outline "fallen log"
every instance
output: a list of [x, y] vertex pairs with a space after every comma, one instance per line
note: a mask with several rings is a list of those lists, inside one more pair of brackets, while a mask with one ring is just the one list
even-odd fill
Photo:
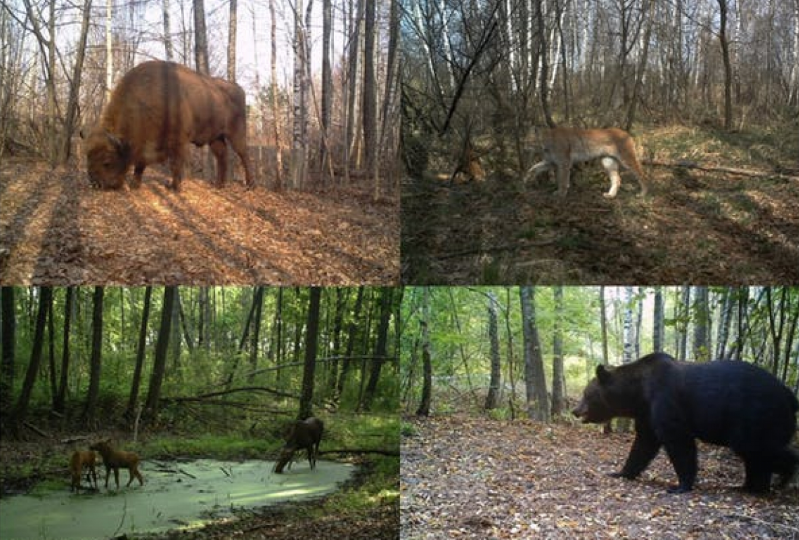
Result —
[[728, 167], [716, 166], [709, 166], [701, 165], [696, 162], [687, 160], [681, 160], [674, 162], [665, 162], [654, 160], [643, 160], [643, 164], [658, 167], [681, 169], [686, 169], [697, 170], [705, 172], [716, 172], [758, 178], [777, 178], [787, 180], [799, 181], [799, 175], [787, 174], [776, 171], [762, 171]]

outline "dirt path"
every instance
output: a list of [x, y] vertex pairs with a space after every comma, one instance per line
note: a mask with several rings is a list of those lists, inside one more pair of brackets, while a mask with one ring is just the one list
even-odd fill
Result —
[[173, 193], [160, 182], [157, 173], [147, 174], [141, 189], [112, 192], [91, 189], [82, 172], [52, 171], [42, 165], [18, 163], [4, 165], [0, 171], [0, 282], [21, 285], [37, 284], [52, 285], [224, 284], [319, 285], [387, 284], [399, 281], [399, 218], [397, 201], [373, 202], [369, 196], [349, 190], [322, 193], [274, 192], [259, 188], [249, 191], [233, 182], [218, 190], [207, 182], [190, 179], [182, 183], [180, 193]]
[[402, 439], [401, 484], [402, 507], [401, 516], [402, 538], [410, 540], [460, 538], [475, 539], [530, 538], [553, 539], [657, 538], [662, 540], [781, 538], [799, 538], [799, 489], [795, 485], [769, 497], [755, 497], [738, 492], [733, 486], [742, 484], [743, 473], [740, 461], [726, 450], [701, 446], [699, 479], [692, 494], [672, 495], [665, 491], [675, 480], [673, 469], [662, 454], [637, 481], [626, 481], [605, 475], [620, 468], [629, 450], [631, 435], [602, 435], [597, 427], [552, 425], [546, 426], [528, 421], [504, 422], [455, 416], [414, 422], [418, 434]]

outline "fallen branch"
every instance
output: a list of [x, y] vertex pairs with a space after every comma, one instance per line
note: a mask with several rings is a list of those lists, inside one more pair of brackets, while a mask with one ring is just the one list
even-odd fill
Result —
[[400, 456], [399, 451], [390, 450], [372, 449], [341, 449], [339, 450], [335, 449], [333, 450], [329, 450], [319, 451], [317, 455], [326, 454], [367, 454], [371, 453], [389, 456]]
[[777, 178], [787, 180], [799, 181], [799, 176], [785, 174], [775, 171], [762, 171], [716, 166], [704, 166], [692, 161], [682, 160], [675, 162], [664, 162], [653, 160], [644, 160], [643, 164], [658, 167], [681, 169], [688, 169], [697, 170], [705, 172], [717, 172], [749, 177], [762, 178]]
[[73, 443], [78, 442], [88, 441], [91, 438], [88, 436], [72, 436], [60, 440], [59, 442], [62, 444], [69, 444]]
[[24, 426], [33, 431], [39, 435], [44, 438], [51, 438], [48, 434], [27, 421], [23, 422]]

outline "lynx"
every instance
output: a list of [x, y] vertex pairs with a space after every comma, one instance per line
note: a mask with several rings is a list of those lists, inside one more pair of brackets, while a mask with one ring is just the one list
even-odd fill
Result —
[[611, 183], [609, 191], [603, 195], [607, 198], [615, 198], [620, 185], [619, 165], [632, 172], [637, 178], [641, 187], [641, 196], [646, 196], [648, 189], [643, 171], [636, 157], [633, 138], [626, 131], [616, 128], [586, 130], [562, 127], [548, 129], [536, 128], [536, 137], [544, 152], [544, 159], [532, 167], [527, 173], [534, 176], [555, 168], [558, 181], [558, 197], [565, 197], [568, 191], [570, 180], [570, 170], [572, 165], [598, 158], [609, 177]]

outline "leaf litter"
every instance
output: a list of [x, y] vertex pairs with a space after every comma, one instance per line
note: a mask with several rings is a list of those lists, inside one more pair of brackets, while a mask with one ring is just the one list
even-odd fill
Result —
[[178, 194], [166, 188], [164, 177], [148, 172], [139, 190], [103, 191], [90, 188], [83, 172], [61, 168], [54, 171], [41, 164], [17, 162], [0, 166], [0, 282], [18, 285], [43, 284], [49, 285], [228, 284], [261, 283], [273, 285], [340, 285], [397, 283], [399, 279], [399, 203], [396, 197], [374, 201], [370, 193], [343, 187], [322, 192], [271, 191], [260, 188], [248, 190], [233, 181], [218, 189], [208, 182], [185, 179]]
[[743, 481], [743, 466], [736, 456], [726, 449], [699, 444], [699, 475], [693, 493], [672, 495], [665, 491], [677, 480], [663, 451], [638, 480], [630, 481], [607, 476], [622, 467], [632, 442], [632, 434], [601, 434], [601, 427], [557, 424], [546, 425], [528, 420], [509, 422], [460, 415], [425, 419], [410, 419], [416, 434], [403, 437], [401, 464], [401, 537], [410, 540], [455, 538], [484, 540], [514, 538], [571, 539], [657, 538], [666, 540], [799, 538], [799, 488], [795, 484], [764, 497], [751, 496], [736, 489]]

